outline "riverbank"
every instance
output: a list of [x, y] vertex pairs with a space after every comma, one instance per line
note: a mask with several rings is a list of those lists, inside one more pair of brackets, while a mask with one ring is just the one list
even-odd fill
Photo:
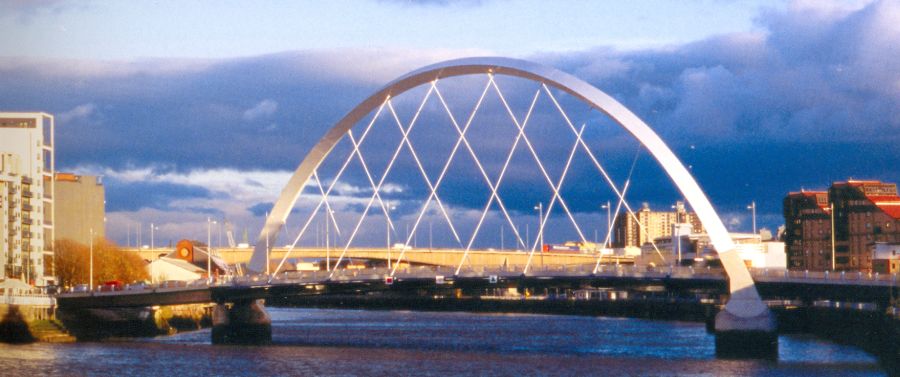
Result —
[[0, 342], [17, 344], [28, 343], [37, 341], [44, 342], [71, 342], [75, 339], [69, 335], [62, 324], [53, 318], [53, 313], [43, 306], [36, 307], [27, 305], [0, 304]]
[[94, 340], [115, 337], [148, 337], [162, 335], [171, 335], [179, 332], [196, 330], [211, 326], [212, 304], [188, 304], [180, 305], [130, 308], [90, 309], [78, 309], [70, 311], [58, 310], [57, 316], [69, 332], [79, 340]]

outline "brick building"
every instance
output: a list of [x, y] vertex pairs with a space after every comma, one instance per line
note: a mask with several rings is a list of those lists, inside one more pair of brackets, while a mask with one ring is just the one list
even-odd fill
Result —
[[787, 265], [789, 269], [807, 270], [823, 270], [831, 268], [831, 223], [830, 204], [827, 191], [802, 191], [789, 193], [784, 200], [785, 233], [784, 233], [785, 251], [787, 255]]
[[[849, 180], [844, 182], [836, 182], [825, 192], [811, 192], [789, 193], [784, 202], [784, 212], [786, 228], [785, 239], [789, 268], [804, 270], [838, 270], [871, 272], [876, 242], [900, 242], [900, 197], [897, 192], [896, 184], [870, 180]], [[833, 220], [834, 224], [833, 245], [831, 230], [832, 214], [830, 208], [834, 207]]]

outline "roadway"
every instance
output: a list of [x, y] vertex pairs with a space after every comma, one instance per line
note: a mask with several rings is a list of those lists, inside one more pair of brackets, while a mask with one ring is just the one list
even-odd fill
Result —
[[[525, 266], [530, 253], [514, 250], [469, 250], [464, 266]], [[424, 265], [457, 267], [464, 253], [462, 249], [442, 249], [412, 248], [405, 251], [403, 262], [415, 265]], [[530, 265], [537, 267], [591, 265], [596, 264], [598, 257], [594, 254], [572, 253], [545, 253], [535, 252]], [[294, 248], [290, 254], [290, 258], [325, 259], [329, 257], [335, 262], [343, 249], [307, 248]], [[253, 248], [217, 248], [213, 251], [219, 254], [226, 262], [233, 265], [249, 263]], [[376, 260], [385, 261], [389, 255], [385, 248], [349, 248], [344, 259]], [[172, 248], [139, 249], [125, 247], [123, 250], [138, 252], [144, 260], [156, 260], [159, 255], [173, 252]], [[603, 264], [633, 264], [633, 257], [615, 256], [603, 256]], [[288, 251], [287, 247], [272, 248], [269, 259], [276, 263], [280, 261]], [[402, 251], [398, 249], [392, 249], [389, 254], [395, 261]]]

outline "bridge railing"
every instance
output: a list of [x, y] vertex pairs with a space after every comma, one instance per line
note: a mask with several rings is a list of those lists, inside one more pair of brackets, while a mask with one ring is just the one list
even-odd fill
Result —
[[779, 269], [775, 270], [763, 269], [752, 269], [751, 272], [755, 279], [760, 280], [798, 281], [809, 280], [823, 281], [832, 282], [837, 284], [842, 282], [871, 283], [879, 285], [897, 285], [900, 280], [897, 274], [883, 274], [876, 272], [842, 271], [810, 271], [806, 270], [802, 271]]

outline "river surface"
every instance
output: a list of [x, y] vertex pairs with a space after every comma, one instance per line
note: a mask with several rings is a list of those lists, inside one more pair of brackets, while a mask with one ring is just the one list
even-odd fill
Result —
[[165, 337], [68, 344], [0, 345], [0, 376], [266, 376], [270, 375], [319, 376], [384, 376], [388, 375], [435, 376], [482, 375], [501, 376], [558, 375], [564, 376], [681, 375], [708, 376], [783, 376], [800, 375], [831, 376], [884, 376], [875, 358], [856, 348], [827, 342], [809, 336], [785, 335], [780, 337], [779, 361], [720, 360], [715, 358], [714, 339], [700, 323], [674, 322], [633, 319], [545, 315], [298, 309], [268, 308], [273, 320], [273, 344], [268, 346], [212, 346], [208, 329]]

